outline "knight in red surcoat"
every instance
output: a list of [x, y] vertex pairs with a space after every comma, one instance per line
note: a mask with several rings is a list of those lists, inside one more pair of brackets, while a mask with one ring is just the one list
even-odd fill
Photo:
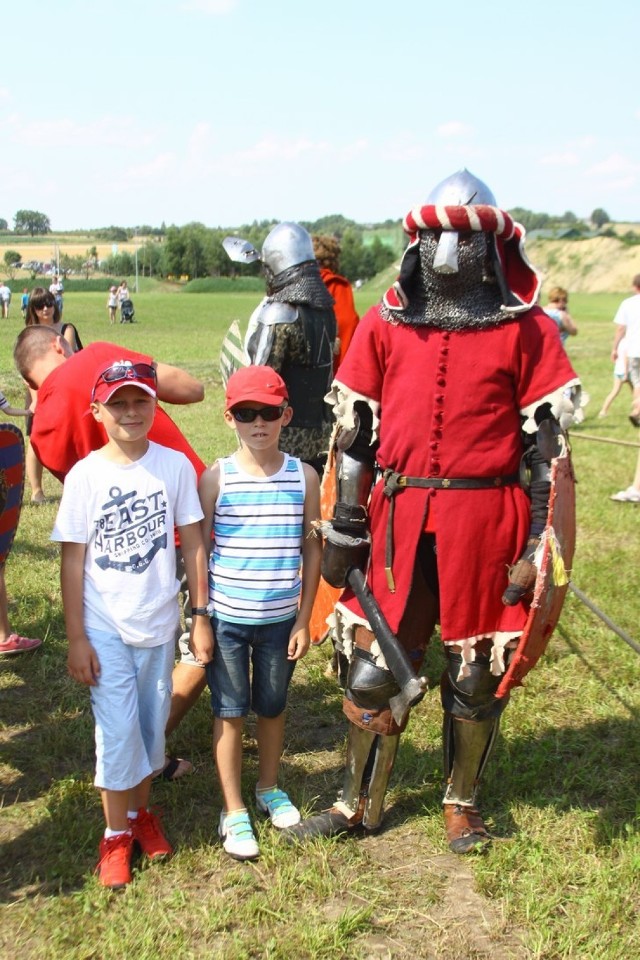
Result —
[[[396, 283], [361, 320], [329, 394], [337, 423], [336, 442], [337, 500], [333, 520], [325, 525], [324, 578], [335, 586], [346, 586], [348, 569], [359, 565], [384, 616], [417, 673], [437, 623], [447, 663], [441, 681], [445, 780], [444, 815], [450, 849], [462, 854], [487, 845], [491, 838], [476, 805], [477, 787], [493, 745], [508, 698], [495, 693], [527, 621], [536, 574], [535, 556], [545, 527], [550, 491], [550, 450], [571, 419], [570, 389], [579, 382], [561, 343], [555, 323], [535, 304], [541, 282], [524, 254], [524, 229], [499, 208], [488, 186], [463, 169], [434, 188], [426, 204], [410, 211], [403, 224], [410, 239]], [[301, 823], [291, 831], [297, 839], [381, 827], [384, 799], [400, 736], [408, 719], [395, 720], [388, 703], [399, 688], [357, 599], [347, 586], [335, 611], [334, 634], [345, 665], [344, 712], [350, 724], [342, 794], [331, 808]]]

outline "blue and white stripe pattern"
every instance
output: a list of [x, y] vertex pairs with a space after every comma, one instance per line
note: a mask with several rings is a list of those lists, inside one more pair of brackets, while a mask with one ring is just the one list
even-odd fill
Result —
[[209, 595], [215, 613], [220, 619], [237, 623], [266, 623], [286, 620], [297, 612], [301, 586], [300, 573], [304, 520], [305, 479], [300, 461], [285, 454], [281, 471], [269, 477], [255, 477], [244, 472], [238, 467], [235, 456], [220, 459], [220, 488], [214, 515], [214, 544], [209, 565]]

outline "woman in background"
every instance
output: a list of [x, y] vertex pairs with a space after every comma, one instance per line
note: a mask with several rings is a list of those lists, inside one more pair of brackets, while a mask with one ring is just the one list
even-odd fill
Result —
[[[62, 322], [58, 305], [54, 294], [42, 287], [36, 287], [31, 293], [26, 310], [25, 325], [49, 325], [68, 342], [73, 352], [82, 349], [82, 343], [74, 324]], [[25, 461], [25, 469], [31, 489], [31, 504], [38, 505], [47, 501], [42, 486], [43, 468], [29, 442], [26, 452]], [[28, 388], [25, 404], [30, 407], [31, 415], [27, 418], [26, 431], [29, 437], [31, 432], [32, 416], [37, 402], [37, 391]]]

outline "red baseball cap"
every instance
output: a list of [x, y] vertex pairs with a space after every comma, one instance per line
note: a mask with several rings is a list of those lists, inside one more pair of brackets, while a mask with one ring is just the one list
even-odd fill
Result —
[[96, 372], [96, 377], [91, 396], [91, 402], [107, 403], [116, 391], [125, 386], [133, 386], [137, 387], [155, 398], [157, 394], [157, 379], [155, 370], [153, 366], [144, 362], [133, 362], [129, 360], [123, 359], [114, 361], [106, 368], [103, 362]]
[[270, 366], [251, 365], [238, 369], [228, 380], [226, 391], [226, 405], [224, 409], [228, 410], [242, 402], [253, 401], [268, 405], [280, 406], [288, 401], [288, 393], [286, 385], [281, 376]]

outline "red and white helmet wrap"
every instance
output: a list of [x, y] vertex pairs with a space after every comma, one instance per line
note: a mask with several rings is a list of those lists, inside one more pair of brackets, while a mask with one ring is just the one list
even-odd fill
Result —
[[453, 185], [458, 192], [462, 183], [470, 200], [476, 196], [493, 200], [493, 195], [484, 183], [464, 169], [439, 184], [430, 196], [431, 200], [441, 197], [445, 202], [432, 202], [412, 209], [403, 220], [403, 228], [410, 238], [410, 242], [403, 255], [399, 277], [383, 296], [383, 302], [390, 311], [402, 311], [409, 303], [405, 288], [410, 287], [409, 278], [418, 265], [417, 249], [421, 231], [434, 230], [458, 233], [478, 232], [491, 233], [495, 237], [496, 268], [501, 272], [506, 301], [500, 309], [507, 314], [518, 314], [531, 308], [537, 300], [541, 284], [541, 279], [527, 258], [524, 250], [525, 228], [514, 221], [508, 213], [487, 202], [474, 204], [470, 202], [452, 205], [446, 202], [454, 196]]

